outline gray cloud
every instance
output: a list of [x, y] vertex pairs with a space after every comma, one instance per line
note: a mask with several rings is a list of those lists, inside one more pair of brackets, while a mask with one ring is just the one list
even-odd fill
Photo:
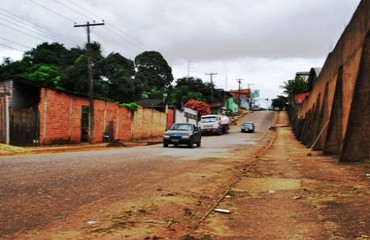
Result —
[[[82, 0], [78, 1], [68, 0], [1, 0], [0, 5], [0, 17], [2, 18], [1, 37], [12, 40], [13, 43], [0, 38], [0, 49], [1, 57], [10, 56], [20, 56], [20, 50], [28, 50], [44, 41], [64, 43], [67, 47], [82, 46], [86, 41], [86, 31], [72, 27], [75, 23], [84, 23], [95, 20], [99, 23], [103, 18], [106, 23], [104, 27], [92, 28], [92, 40], [101, 42], [106, 54], [113, 52], [119, 52], [130, 59], [147, 49], [161, 52], [172, 66], [178, 78], [187, 73], [187, 60], [197, 68], [191, 69], [190, 73], [204, 77], [204, 73], [213, 69], [219, 72], [220, 86], [228, 76], [244, 77], [261, 85], [271, 85], [263, 81], [267, 78], [279, 78], [280, 83], [295, 75], [295, 71], [309, 70], [312, 64], [322, 64], [328, 54], [334, 46], [361, 0], [259, 0], [142, 0], [138, 1], [130, 0]], [[4, 10], [21, 17], [16, 22], [20, 24], [28, 24], [26, 28], [14, 25]], [[224, 65], [254, 66], [245, 71], [246, 67], [221, 69]], [[278, 88], [277, 80], [274, 80], [274, 87]], [[27, 30], [28, 34], [21, 33], [20, 30]], [[51, 34], [46, 37], [42, 32]], [[270, 65], [276, 67], [267, 70]], [[290, 67], [284, 67], [288, 62]]]

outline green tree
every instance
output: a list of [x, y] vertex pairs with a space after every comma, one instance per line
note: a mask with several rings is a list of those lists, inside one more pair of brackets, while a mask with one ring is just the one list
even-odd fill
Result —
[[279, 95], [276, 99], [272, 99], [272, 101], [271, 105], [273, 109], [278, 108], [281, 110], [283, 110], [286, 105], [288, 100], [286, 96]]
[[177, 87], [172, 90], [169, 102], [171, 103], [169, 104], [178, 108], [182, 108], [180, 107], [189, 100], [192, 99], [201, 101], [202, 100], [203, 100], [202, 94], [199, 92], [190, 91], [189, 88], [189, 86], [182, 85], [182, 86]]
[[22, 78], [23, 77], [29, 80], [32, 80], [41, 84], [53, 87], [59, 88], [60, 86], [60, 79], [61, 67], [52, 64], [48, 65], [44, 64], [37, 64], [33, 66], [29, 68], [28, 68], [26, 73], [22, 74]]
[[[79, 52], [81, 53], [75, 60], [72, 65], [69, 66], [64, 69], [61, 75], [61, 88], [70, 91], [81, 94], [88, 95], [88, 77], [87, 54], [87, 45], [85, 48], [75, 52]], [[94, 42], [90, 44], [90, 48], [92, 52], [92, 58], [93, 62], [92, 66], [94, 90], [94, 96], [98, 98], [105, 99], [109, 99], [108, 95], [109, 87], [107, 82], [102, 76], [102, 71], [93, 63], [103, 62], [104, 58], [101, 53], [101, 46], [98, 42]]]
[[19, 61], [14, 61], [14, 62], [9, 58], [5, 58], [3, 63], [0, 66], [0, 79], [5, 80], [20, 77], [26, 72], [27, 72], [28, 68], [31, 66], [29, 62], [21, 60]]
[[122, 103], [134, 102], [140, 99], [140, 86], [136, 80], [135, 82], [134, 74], [135, 76], [134, 62], [122, 56], [118, 53], [110, 53], [102, 62], [102, 73], [106, 79], [109, 85], [109, 98], [115, 101]]
[[71, 51], [67, 50], [62, 44], [56, 43], [52, 43], [50, 44], [46, 42], [44, 42], [33, 49], [29, 51], [25, 52], [24, 57], [25, 60], [28, 60], [32, 62], [32, 64], [50, 64], [62, 67], [72, 64], [73, 62], [67, 61], [71, 58], [68, 56], [73, 55]]
[[147, 51], [142, 53], [135, 57], [136, 76], [135, 77], [136, 81], [138, 81], [141, 87], [141, 95], [145, 98], [162, 98], [163, 94], [167, 92], [173, 81], [172, 69], [167, 62], [159, 52], [151, 51]]
[[223, 90], [219, 90], [215, 88], [214, 84], [209, 82], [204, 83], [201, 78], [185, 77], [176, 80], [176, 85], [173, 90], [171, 96], [171, 101], [175, 106], [179, 107], [179, 103], [184, 102], [192, 98], [198, 100], [206, 102], [213, 105], [213, 106], [218, 105], [222, 105], [224, 97]]

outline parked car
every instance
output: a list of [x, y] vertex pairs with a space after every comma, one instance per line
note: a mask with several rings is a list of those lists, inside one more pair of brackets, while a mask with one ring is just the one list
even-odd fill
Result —
[[253, 133], [255, 130], [255, 124], [252, 122], [244, 122], [241, 126], [241, 132], [248, 132]]
[[174, 144], [174, 146], [182, 145], [186, 145], [191, 148], [192, 148], [195, 143], [199, 148], [201, 145], [201, 129], [193, 124], [187, 123], [174, 123], [165, 133], [163, 137], [163, 147], [168, 147], [169, 144]]

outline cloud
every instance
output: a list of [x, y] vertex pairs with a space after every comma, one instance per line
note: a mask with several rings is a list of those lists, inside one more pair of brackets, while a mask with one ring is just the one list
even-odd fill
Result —
[[[67, 47], [83, 46], [86, 42], [86, 31], [81, 28], [74, 28], [74, 23], [84, 24], [88, 21], [105, 21], [105, 27], [92, 27], [91, 40], [100, 42], [106, 54], [117, 52], [128, 58], [132, 59], [143, 51], [152, 50], [160, 52], [171, 65], [176, 79], [193, 73], [206, 81], [205, 72], [219, 72], [216, 78], [218, 86], [225, 86], [225, 78], [244, 78], [256, 88], [267, 89], [265, 95], [275, 94], [283, 82], [294, 77], [296, 71], [308, 71], [312, 67], [322, 66], [326, 57], [335, 45], [361, 0], [257, 0], [140, 0], [111, 0], [107, 1], [89, 0], [81, 0], [77, 2], [72, 0], [26, 0], [5, 1], [0, 1], [0, 18], [2, 18], [2, 37], [14, 41], [10, 42], [0, 38], [0, 56], [14, 56], [19, 59], [19, 51], [8, 47], [24, 50], [29, 50], [44, 41], [63, 43]], [[4, 10], [21, 17], [14, 22], [27, 25], [28, 27], [15, 26]], [[227, 87], [237, 87], [233, 80]], [[28, 34], [19, 31], [24, 29]]]

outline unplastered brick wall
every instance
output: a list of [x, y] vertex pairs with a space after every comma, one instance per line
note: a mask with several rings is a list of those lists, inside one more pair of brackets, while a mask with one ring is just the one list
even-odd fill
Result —
[[[101, 142], [105, 140], [104, 136], [108, 133], [110, 140], [117, 139], [127, 141], [133, 139], [139, 139], [158, 136], [162, 135], [166, 126], [167, 118], [167, 114], [150, 109], [138, 108], [133, 117], [129, 110], [115, 103], [98, 100], [94, 100], [95, 142]], [[81, 127], [82, 108], [90, 105], [88, 99], [80, 96], [57, 91], [52, 89], [42, 88], [41, 91], [40, 102], [38, 107], [40, 114], [40, 144], [46, 144], [76, 142], [81, 142]]]

